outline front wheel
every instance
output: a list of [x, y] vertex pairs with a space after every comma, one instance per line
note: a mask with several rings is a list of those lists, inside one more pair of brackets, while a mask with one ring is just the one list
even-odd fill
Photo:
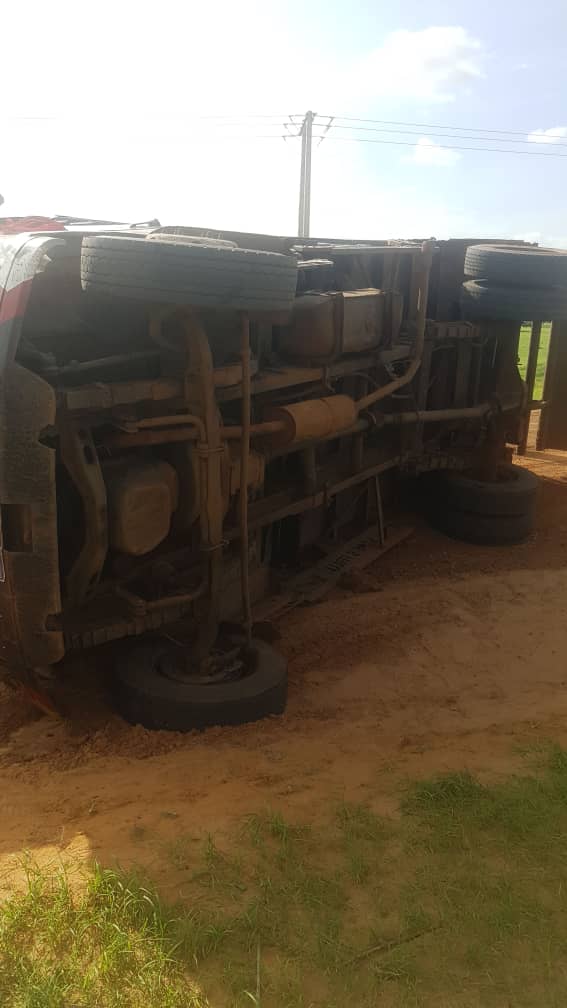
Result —
[[112, 690], [117, 710], [128, 722], [156, 730], [187, 731], [215, 726], [243, 724], [283, 713], [287, 699], [287, 660], [264, 641], [254, 639], [250, 648], [236, 647], [204, 673], [187, 671], [183, 651], [164, 638], [148, 640], [142, 640], [126, 649], [116, 662]]

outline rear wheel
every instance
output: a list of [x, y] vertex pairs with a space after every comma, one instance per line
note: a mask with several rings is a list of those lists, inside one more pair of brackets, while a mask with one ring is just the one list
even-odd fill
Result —
[[254, 639], [249, 649], [236, 644], [213, 659], [207, 671], [202, 673], [188, 671], [185, 650], [162, 638], [141, 641], [127, 648], [117, 660], [113, 678], [112, 688], [117, 709], [128, 722], [149, 728], [184, 732], [218, 725], [236, 725], [283, 713], [287, 698], [287, 660], [264, 641]]
[[463, 317], [472, 320], [478, 319], [522, 321], [524, 319], [546, 319], [563, 320], [567, 318], [567, 287], [529, 287], [499, 286], [483, 280], [472, 280], [462, 284], [461, 299], [461, 306]]
[[564, 251], [539, 247], [478, 244], [469, 246], [466, 253], [464, 269], [466, 275], [474, 279], [481, 279], [495, 285], [529, 287], [547, 287], [567, 284], [567, 255]]
[[471, 513], [453, 510], [442, 513], [437, 524], [438, 529], [453, 538], [480, 545], [510, 545], [519, 543], [525, 540], [533, 530], [534, 524], [533, 515], [529, 514], [507, 516], [499, 515], [495, 516]]
[[502, 465], [499, 470], [498, 479], [493, 482], [483, 481], [462, 473], [445, 473], [437, 480], [430, 501], [430, 513], [432, 524], [451, 537], [478, 544], [497, 545], [515, 544], [526, 539], [534, 529], [538, 480], [531, 472], [513, 465]]
[[442, 482], [441, 492], [447, 509], [458, 510], [487, 515], [498, 516], [520, 515], [534, 512], [538, 487], [538, 479], [532, 472], [517, 465], [505, 464], [498, 467], [498, 481], [490, 482], [477, 479], [465, 473], [455, 472], [446, 473]]

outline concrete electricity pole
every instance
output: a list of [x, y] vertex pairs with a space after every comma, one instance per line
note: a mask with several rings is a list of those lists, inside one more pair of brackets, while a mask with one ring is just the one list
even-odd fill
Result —
[[300, 189], [298, 223], [298, 237], [309, 237], [310, 225], [311, 166], [312, 136], [312, 130], [315, 113], [308, 111], [304, 117], [300, 133], [302, 141], [301, 154]]

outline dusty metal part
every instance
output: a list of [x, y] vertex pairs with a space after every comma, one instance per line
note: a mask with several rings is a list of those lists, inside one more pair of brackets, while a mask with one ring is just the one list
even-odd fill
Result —
[[264, 414], [267, 421], [276, 421], [282, 424], [282, 429], [270, 439], [271, 444], [277, 447], [329, 436], [349, 428], [356, 422], [356, 409], [354, 401], [347, 395], [336, 395], [310, 400], [305, 400], [287, 405], [267, 407]]
[[[393, 333], [385, 331], [384, 321], [387, 300], [401, 301], [401, 295], [388, 293], [377, 289], [367, 289], [332, 293], [308, 293], [297, 298], [290, 326], [282, 332], [279, 342], [280, 352], [285, 356], [300, 360], [323, 361], [330, 364], [344, 354], [364, 352], [377, 347], [387, 340], [391, 344]], [[398, 313], [390, 311], [390, 318]]]
[[[250, 424], [250, 428], [249, 432], [251, 437], [269, 438], [280, 433], [284, 430], [284, 423], [276, 421], [269, 421], [254, 424]], [[233, 426], [222, 427], [222, 437], [227, 440], [241, 440], [243, 427]]]
[[[143, 379], [130, 381], [98, 382], [61, 390], [60, 396], [67, 411], [104, 410], [137, 403], [152, 402], [183, 401], [183, 380], [172, 378]], [[214, 370], [214, 386], [229, 396], [238, 397], [241, 378], [241, 364], [236, 364]]]
[[[379, 426], [391, 426], [415, 423], [433, 423], [460, 419], [462, 420], [483, 418], [491, 413], [495, 408], [494, 404], [486, 402], [473, 407], [455, 408], [436, 410], [414, 410], [382, 415], [377, 422]], [[509, 408], [514, 408], [519, 405], [517, 401]]]
[[[127, 382], [95, 383], [65, 389], [60, 392], [61, 401], [69, 411], [103, 410], [141, 402], [157, 402], [178, 400], [183, 405], [183, 381], [172, 377], [147, 380], [135, 380]], [[252, 394], [259, 394], [296, 385], [313, 384], [323, 381], [324, 373], [323, 367], [300, 367], [282, 366], [268, 372], [259, 374], [252, 382]], [[329, 376], [333, 378], [348, 374], [364, 368], [372, 367], [381, 361], [388, 362], [407, 359], [408, 355], [408, 346], [398, 345], [390, 350], [382, 350], [379, 354], [351, 360], [343, 360], [331, 365]], [[218, 402], [226, 402], [240, 398], [241, 393], [240, 384], [225, 385], [222, 379], [216, 383]], [[240, 365], [235, 365], [241, 374]]]
[[302, 450], [301, 455], [302, 464], [304, 479], [304, 487], [306, 494], [315, 494], [317, 487], [317, 477], [316, 454], [315, 448], [313, 445]]
[[102, 469], [107, 490], [108, 534], [110, 548], [131, 556], [142, 556], [154, 550], [169, 534], [172, 515], [178, 505], [179, 490], [176, 470], [166, 461], [159, 459], [138, 460], [128, 457], [109, 460], [103, 464]]
[[200, 484], [200, 461], [194, 446], [190, 441], [171, 446], [168, 450], [168, 458], [175, 468], [179, 485], [179, 504], [172, 517], [172, 530], [174, 535], [186, 538], [199, 516], [201, 499]]
[[[249, 489], [253, 491], [260, 490], [263, 485], [265, 477], [265, 457], [262, 453], [250, 450], [247, 469], [247, 480]], [[231, 443], [228, 452], [228, 460], [230, 469], [228, 487], [229, 496], [233, 496], [240, 491], [242, 485], [241, 470], [241, 455], [238, 442]]]
[[[191, 425], [197, 427], [196, 438], [204, 440], [203, 425], [201, 419], [188, 414], [176, 414], [168, 416], [152, 417], [142, 419], [138, 421], [125, 424], [125, 432], [156, 428], [168, 427], [180, 425]], [[250, 433], [260, 436], [277, 433], [283, 428], [283, 424], [271, 423], [249, 424]], [[221, 427], [223, 438], [240, 440], [242, 436], [243, 426]]]
[[460, 321], [456, 322], [437, 322], [428, 320], [426, 327], [426, 338], [432, 339], [437, 343], [452, 341], [463, 341], [477, 340], [480, 336], [480, 326], [467, 322]]
[[378, 401], [388, 397], [411, 381], [419, 370], [424, 343], [425, 335], [427, 302], [429, 279], [433, 248], [433, 242], [425, 242], [422, 247], [422, 256], [414, 263], [413, 285], [415, 292], [415, 310], [410, 319], [415, 330], [415, 341], [411, 363], [404, 374], [359, 400], [357, 406], [359, 412], [368, 409]]
[[378, 528], [380, 545], [383, 546], [385, 542], [385, 526], [383, 508], [379, 474], [376, 474], [374, 478], [374, 483], [375, 499], [378, 522], [377, 524]]
[[0, 511], [2, 518], [2, 550], [0, 556], [0, 662], [14, 667], [33, 667], [57, 662], [65, 653], [62, 633], [48, 628], [49, 617], [61, 611], [57, 525], [55, 470], [55, 451], [39, 441], [42, 430], [55, 422], [55, 396], [52, 388], [40, 378], [17, 364], [6, 363], [1, 380], [0, 413]]
[[163, 416], [143, 418], [130, 425], [134, 430], [139, 429], [143, 429], [182, 425], [195, 427], [197, 436], [201, 441], [205, 441], [205, 430], [202, 418], [186, 413]]
[[123, 447], [130, 448], [190, 442], [197, 443], [199, 439], [199, 435], [195, 426], [189, 427], [178, 427], [166, 429], [144, 430], [111, 434], [104, 438], [103, 444], [110, 449]]
[[472, 361], [473, 349], [471, 340], [460, 340], [457, 344], [457, 356], [453, 403], [454, 407], [463, 407], [470, 405], [469, 394], [471, 365]]
[[352, 468], [355, 472], [360, 470], [363, 466], [364, 450], [364, 432], [354, 433], [352, 437]]
[[159, 629], [166, 625], [178, 620], [187, 618], [195, 603], [192, 592], [189, 601], [169, 601], [167, 606], [147, 611], [146, 600], [133, 595], [133, 601], [129, 601], [114, 593], [106, 610], [92, 619], [88, 611], [66, 614], [62, 624], [66, 651], [90, 649], [124, 638]]
[[97, 584], [101, 575], [108, 549], [108, 529], [106, 488], [92, 433], [88, 428], [77, 428], [63, 418], [60, 433], [60, 448], [61, 458], [80, 496], [83, 510], [84, 528], [83, 544], [67, 576], [66, 583], [67, 595], [76, 602], [82, 601]]
[[127, 601], [137, 616], [144, 616], [149, 613], [159, 610], [165, 610], [192, 603], [203, 597], [205, 590], [205, 586], [202, 582], [193, 591], [162, 596], [158, 599], [150, 600], [145, 599], [131, 591], [123, 585], [115, 585], [115, 594]]
[[[249, 529], [258, 529], [292, 515], [296, 515], [309, 510], [328, 504], [330, 500], [342, 491], [359, 484], [376, 475], [403, 464], [407, 458], [398, 456], [365, 468], [360, 472], [327, 486], [313, 495], [299, 497], [295, 497], [292, 491], [283, 493], [262, 499], [250, 505], [249, 512]], [[226, 540], [231, 541], [238, 537], [238, 528], [233, 526], [225, 530]]]
[[[104, 444], [110, 447], [140, 447], [145, 446], [199, 441], [199, 433], [195, 427], [172, 426], [168, 429], [147, 429], [131, 432], [127, 431], [109, 435], [104, 439]], [[276, 420], [263, 423], [250, 425], [250, 436], [270, 438], [285, 432], [285, 423]], [[224, 440], [242, 440], [242, 427], [234, 425], [229, 427], [220, 427], [221, 435]]]
[[321, 561], [307, 571], [289, 579], [278, 594], [266, 600], [257, 607], [256, 614], [258, 620], [271, 620], [280, 616], [285, 612], [300, 605], [313, 604], [321, 600], [347, 571], [361, 570], [373, 563], [388, 551], [409, 537], [415, 530], [410, 526], [402, 526], [390, 529], [386, 539], [378, 526], [374, 526], [333, 550]]
[[499, 470], [505, 454], [506, 446], [506, 425], [504, 413], [499, 415], [492, 417], [487, 430], [487, 434], [479, 462], [474, 469], [479, 479], [485, 482], [496, 482], [499, 477]]
[[[390, 349], [379, 349], [373, 353], [342, 359], [332, 364], [315, 367], [283, 365], [260, 372], [256, 378], [252, 380], [252, 396], [263, 395], [295, 386], [310, 385], [319, 386], [327, 382], [364, 370], [375, 368], [381, 364], [387, 366], [398, 361], [406, 361], [410, 355], [410, 347], [405, 344], [398, 344]], [[217, 389], [217, 399], [219, 403], [240, 399], [240, 388]]]
[[68, 412], [103, 410], [111, 409], [115, 407], [145, 402], [161, 402], [177, 400], [183, 401], [183, 381], [171, 378], [161, 378], [153, 380], [136, 380], [128, 382], [96, 383], [63, 390], [60, 393], [62, 404]]
[[[229, 364], [214, 369], [214, 380], [215, 388], [219, 389], [240, 386], [242, 382], [242, 366], [240, 362]], [[250, 374], [252, 378], [258, 371], [258, 360], [251, 357], [250, 364]]]
[[334, 431], [326, 436], [285, 445], [284, 446], [262, 445], [262, 450], [265, 455], [267, 460], [272, 460], [294, 452], [301, 451], [320, 444], [323, 444], [329, 441], [346, 438], [367, 431], [375, 426], [373, 419], [362, 417], [349, 427], [342, 430]]
[[219, 414], [215, 398], [211, 349], [202, 323], [193, 314], [187, 313], [183, 316], [186, 359], [185, 392], [186, 407], [191, 414], [202, 418], [206, 440], [197, 444], [197, 450], [200, 460], [200, 480], [201, 502], [200, 506], [201, 548], [203, 555], [208, 587], [207, 594], [199, 598], [198, 613], [198, 632], [195, 644], [195, 653], [198, 661], [204, 660], [216, 638], [219, 623], [223, 536], [224, 502], [222, 488], [222, 457], [224, 453]]

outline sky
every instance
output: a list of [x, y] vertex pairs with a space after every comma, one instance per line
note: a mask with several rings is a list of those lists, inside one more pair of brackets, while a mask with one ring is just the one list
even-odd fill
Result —
[[[31, 0], [26, 5], [6, 4], [2, 14], [2, 103], [0, 107], [0, 192], [4, 196], [3, 215], [59, 213], [125, 221], [159, 218], [162, 223], [285, 234], [296, 234], [300, 140], [291, 136], [307, 108], [319, 113], [318, 136], [331, 115], [336, 118], [324, 139], [314, 141], [310, 234], [322, 237], [385, 238], [508, 237], [567, 247], [567, 159], [555, 155], [567, 155], [567, 5], [564, 0], [507, 0], [351, 1], [321, 0], [209, 0], [208, 4], [174, 0], [99, 0], [95, 6], [80, 0]], [[510, 131], [490, 146], [531, 152], [523, 155], [448, 149], [444, 146], [475, 146], [473, 131]], [[465, 139], [455, 140], [455, 126]]]

